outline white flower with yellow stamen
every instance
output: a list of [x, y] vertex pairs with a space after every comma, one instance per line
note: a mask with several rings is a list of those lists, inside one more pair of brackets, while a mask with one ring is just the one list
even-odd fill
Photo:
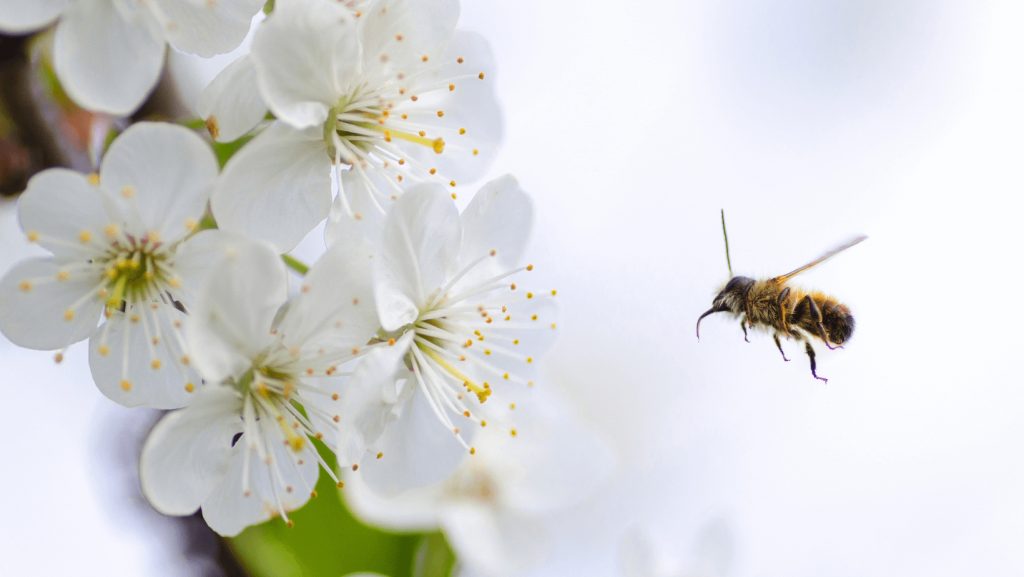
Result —
[[[183, 406], [199, 382], [188, 365], [179, 326], [191, 304], [191, 286], [209, 265], [208, 250], [223, 243], [225, 235], [212, 230], [193, 235], [205, 209], [218, 169], [213, 153], [199, 137], [184, 128], [166, 124], [139, 123], [132, 126], [111, 145], [98, 175], [86, 176], [64, 169], [50, 169], [35, 176], [20, 199], [19, 216], [27, 237], [52, 253], [52, 257], [28, 259], [12, 267], [0, 282], [0, 329], [14, 344], [41, 350], [60, 349], [90, 337], [90, 363], [96, 384], [109, 397], [123, 405], [168, 408]], [[101, 316], [107, 321], [96, 328]]]
[[84, 108], [118, 115], [127, 115], [137, 108], [156, 84], [162, 70], [167, 43], [181, 51], [207, 57], [228, 52], [236, 48], [247, 34], [253, 17], [265, 3], [261, 0], [0, 0], [0, 31], [16, 33], [31, 32], [57, 21], [54, 45], [54, 62], [57, 75], [68, 94]]
[[333, 215], [341, 226], [379, 222], [406, 184], [424, 182], [442, 183], [453, 194], [459, 182], [481, 176], [501, 134], [501, 119], [490, 81], [492, 67], [488, 44], [479, 36], [455, 30], [459, 10], [457, 0], [375, 0], [355, 9], [322, 0], [278, 1], [274, 12], [255, 36], [249, 60], [229, 70], [231, 76], [254, 79], [262, 99], [232, 108], [228, 103], [239, 102], [226, 80], [214, 83], [204, 101], [207, 124], [219, 133], [218, 109], [226, 117], [227, 136], [237, 136], [245, 125], [260, 120], [259, 108], [265, 105], [277, 118], [229, 161], [213, 199], [213, 212], [222, 228], [269, 240], [282, 250], [290, 249], [330, 213], [332, 168], [341, 188]]
[[[536, 360], [551, 341], [555, 331], [553, 293], [537, 294], [518, 287], [513, 276], [533, 266], [518, 266], [530, 229], [532, 216], [531, 202], [512, 177], [503, 177], [484, 186], [460, 216], [447, 192], [439, 185], [424, 184], [411, 189], [396, 202], [383, 225], [380, 253], [375, 260], [375, 295], [382, 329], [379, 338], [393, 344], [372, 353], [355, 373], [344, 413], [346, 422], [365, 423], [359, 427], [343, 429], [339, 462], [348, 465], [368, 456], [371, 462], [363, 469], [379, 489], [394, 491], [443, 478], [470, 448], [467, 440], [476, 428], [488, 426], [486, 406], [508, 407], [501, 388], [526, 388], [532, 384]], [[382, 460], [371, 458], [383, 452]]]
[[321, 464], [333, 477], [333, 472], [324, 465], [310, 439], [317, 438], [334, 447], [340, 421], [339, 398], [346, 393], [337, 378], [341, 365], [358, 355], [377, 329], [370, 285], [369, 252], [355, 245], [330, 249], [306, 275], [301, 293], [285, 307], [288, 280], [282, 261], [267, 245], [250, 243], [233, 248], [223, 261], [219, 273], [211, 277], [186, 323], [186, 335], [196, 367], [209, 384], [190, 406], [167, 415], [154, 429], [144, 447], [141, 462], [142, 490], [156, 509], [170, 515], [189, 515], [201, 507], [209, 526], [222, 535], [235, 535], [247, 526], [278, 516], [287, 521], [288, 512], [302, 506], [313, 493]]

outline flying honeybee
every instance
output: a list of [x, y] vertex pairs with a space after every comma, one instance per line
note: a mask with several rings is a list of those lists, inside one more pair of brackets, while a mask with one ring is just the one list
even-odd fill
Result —
[[789, 361], [782, 347], [780, 336], [804, 342], [812, 374], [817, 379], [827, 382], [826, 378], [817, 375], [815, 353], [810, 341], [818, 338], [830, 349], [841, 348], [851, 337], [856, 323], [848, 307], [826, 293], [787, 286], [789, 280], [866, 239], [862, 234], [827, 252], [818, 258], [785, 274], [764, 280], [757, 280], [742, 276], [732, 276], [732, 272], [723, 209], [722, 222], [730, 279], [714, 299], [712, 307], [697, 319], [697, 339], [699, 339], [700, 320], [714, 313], [727, 312], [740, 319], [745, 341], [749, 342], [747, 328], [761, 327], [772, 331], [774, 341], [785, 361]]

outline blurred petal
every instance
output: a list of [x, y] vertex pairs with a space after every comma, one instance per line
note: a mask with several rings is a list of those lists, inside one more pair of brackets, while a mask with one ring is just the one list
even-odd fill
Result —
[[346, 485], [342, 493], [347, 505], [355, 515], [367, 523], [393, 530], [426, 532], [436, 530], [439, 524], [440, 505], [444, 496], [444, 488], [439, 485], [410, 490], [399, 495], [385, 497], [377, 493], [362, 479], [361, 472], [345, 472]]
[[240, 247], [221, 261], [221, 269], [207, 279], [204, 289], [194, 303], [185, 325], [186, 342], [194, 365], [208, 381], [219, 382], [238, 375], [250, 367], [252, 361], [272, 340], [271, 327], [278, 310], [287, 298], [287, 278], [283, 263], [267, 245], [254, 242]]
[[57, 24], [54, 49], [54, 62], [57, 76], [72, 99], [85, 108], [121, 116], [127, 115], [137, 108], [156, 84], [162, 69], [165, 49], [164, 41], [154, 35], [150, 26], [146, 22], [127, 21], [110, 0], [76, 0], [68, 8]]
[[140, 122], [132, 125], [112, 143], [101, 165], [101, 185], [123, 205], [135, 226], [144, 229], [131, 231], [140, 236], [157, 232], [162, 242], [171, 242], [180, 239], [193, 230], [202, 216], [218, 173], [217, 161], [210, 147], [195, 133], [183, 127], [165, 123]]
[[69, 0], [0, 0], [0, 31], [10, 34], [17, 34], [34, 31], [53, 22], [68, 5]]
[[318, 130], [297, 131], [280, 122], [275, 122], [238, 152], [227, 164], [212, 198], [212, 210], [221, 229], [268, 241], [284, 252], [290, 250], [311, 230], [329, 214], [331, 200], [330, 162]]
[[166, 39], [173, 47], [181, 51], [207, 57], [228, 52], [238, 47], [248, 32], [254, 15], [262, 8], [265, 0], [194, 1], [170, 0], [152, 0], [165, 18], [164, 33]]
[[104, 306], [103, 300], [97, 296], [100, 280], [83, 275], [69, 274], [65, 280], [57, 280], [61, 271], [68, 272], [62, 265], [47, 258], [37, 258], [23, 261], [11, 268], [0, 281], [0, 331], [14, 343], [27, 348], [42, 350], [58, 349], [88, 337], [95, 329]]
[[351, 11], [344, 6], [320, 0], [295, 0], [278, 6], [274, 13], [260, 29], [253, 42], [251, 57], [258, 71], [258, 79], [267, 105], [277, 118], [297, 128], [320, 127], [327, 119], [329, 110], [336, 105], [339, 98], [348, 93], [352, 83], [358, 80], [360, 48]]
[[203, 389], [196, 403], [185, 409], [169, 413], [154, 428], [143, 447], [140, 463], [140, 480], [142, 491], [156, 510], [169, 515], [187, 515], [195, 512], [226, 474], [233, 436], [241, 431], [240, 409], [241, 399], [235, 391], [227, 387], [209, 386]]
[[212, 137], [217, 141], [229, 142], [237, 139], [251, 130], [267, 115], [267, 108], [258, 89], [256, 71], [248, 55], [239, 58], [220, 72], [201, 94], [197, 107], [198, 114], [205, 120]]
[[540, 520], [524, 518], [509, 512], [498, 513], [490, 508], [472, 501], [449, 504], [441, 515], [441, 524], [446, 537], [456, 552], [461, 562], [485, 575], [507, 575], [514, 574], [527, 568], [541, 560], [548, 547], [544, 526]]
[[381, 55], [387, 55], [387, 61], [398, 67], [414, 65], [424, 56], [436, 58], [441, 55], [452, 37], [459, 17], [460, 8], [458, 0], [386, 0], [375, 3], [374, 8], [360, 18], [364, 57], [364, 67], [368, 69], [381, 66]]
[[385, 223], [382, 252], [376, 271], [377, 284], [375, 288], [380, 321], [385, 331], [395, 330], [415, 320], [419, 310], [433, 292], [441, 288], [456, 261], [462, 233], [457, 210], [448, 193], [440, 185], [419, 185], [402, 196], [394, 205]]

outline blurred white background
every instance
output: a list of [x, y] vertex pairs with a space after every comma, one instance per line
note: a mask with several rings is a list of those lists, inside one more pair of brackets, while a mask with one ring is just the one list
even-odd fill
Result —
[[[731, 577], [1007, 576], [1024, 574], [1024, 423], [1024, 393], [1016, 356], [1023, 313], [1018, 303], [1024, 136], [1024, 4], [1010, 0], [758, 0], [602, 2], [578, 0], [463, 1], [463, 25], [492, 39], [508, 137], [493, 174], [513, 172], [535, 197], [539, 217], [532, 247], [538, 269], [531, 282], [558, 287], [562, 306], [561, 339], [547, 359], [550, 385], [562, 385], [619, 456], [620, 472], [592, 502], [551, 521], [559, 531], [555, 556], [538, 575], [619, 575], [619, 549], [626, 528], [646, 530], [690, 576], [710, 557]], [[109, 425], [127, 413], [104, 399], [89, 382], [83, 347], [73, 349], [64, 366], [54, 367], [50, 356], [1, 344], [9, 403], [0, 427], [10, 452], [0, 490], [8, 521], [0, 526], [0, 574], [29, 565], [47, 574], [190, 574], [187, 566], [166, 557], [177, 537], [142, 505], [126, 503]], [[736, 273], [764, 277], [790, 270], [858, 232], [871, 239], [796, 281], [832, 293], [853, 307], [858, 329], [845, 351], [819, 351], [819, 373], [830, 378], [827, 386], [812, 379], [802, 350], [790, 343], [785, 364], [766, 333], [744, 342], [738, 323], [720, 315], [707, 318], [698, 344], [693, 325], [727, 277], [718, 214], [725, 207]], [[2, 211], [0, 271], [27, 252], [8, 205]], [[55, 538], [70, 545], [67, 555], [46, 557]], [[179, 72], [194, 65], [179, 57]]]

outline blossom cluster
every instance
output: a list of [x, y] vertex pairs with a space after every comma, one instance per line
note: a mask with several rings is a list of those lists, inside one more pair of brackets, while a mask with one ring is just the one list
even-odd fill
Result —
[[[465, 182], [478, 181], [489, 167], [502, 132], [490, 51], [484, 38], [457, 28], [458, 0], [277, 0], [254, 32], [251, 49], [223, 70], [195, 103], [208, 135], [171, 123], [135, 122], [113, 140], [94, 174], [52, 168], [34, 176], [20, 199], [19, 218], [27, 238], [51, 254], [19, 262], [0, 279], [0, 331], [16, 345], [58, 352], [87, 339], [92, 378], [102, 393], [123, 406], [169, 410], [146, 440], [139, 465], [143, 492], [156, 509], [171, 516], [201, 512], [212, 529], [227, 536], [274, 517], [285, 520], [312, 497], [321, 471], [342, 487], [347, 480], [367, 517], [399, 527], [442, 526], [460, 553], [481, 568], [525, 558], [531, 535], [492, 535], [507, 551], [479, 549], [481, 515], [540, 513], [571, 502], [601, 475], [602, 463], [577, 450], [579, 483], [554, 487], [549, 476], [523, 474], [523, 462], [545, 469], [555, 457], [536, 448], [539, 434], [517, 449], [521, 409], [537, 379], [537, 364], [556, 333], [555, 290], [534, 291], [518, 284], [533, 267], [523, 259], [532, 220], [532, 202], [510, 175], [483, 184], [460, 213], [456, 202]], [[159, 76], [166, 46], [206, 56], [236, 49], [264, 2], [253, 0], [0, 0], [0, 30], [26, 32], [55, 23], [55, 72], [73, 99], [88, 109], [123, 115], [138, 107]], [[583, 436], [549, 407], [522, 419], [564, 442]], [[308, 268], [287, 253], [324, 223], [323, 254]], [[208, 138], [242, 144], [221, 171]]]

